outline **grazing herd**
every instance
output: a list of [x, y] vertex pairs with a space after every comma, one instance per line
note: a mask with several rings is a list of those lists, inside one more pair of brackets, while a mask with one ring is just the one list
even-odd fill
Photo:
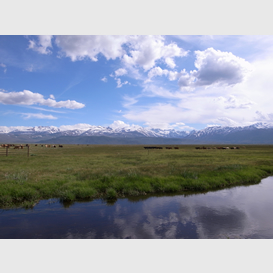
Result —
[[[144, 149], [163, 149], [163, 147], [159, 147], [154, 146], [150, 147], [144, 147]], [[164, 147], [167, 149], [172, 149], [172, 147]], [[174, 149], [179, 149], [179, 147], [174, 147]]]
[[[50, 147], [54, 148], [58, 148], [57, 147], [56, 145], [52, 145], [44, 144], [46, 145], [41, 144], [41, 147], [52, 148]], [[63, 148], [63, 145], [58, 145], [58, 147]], [[35, 144], [35, 146], [38, 146], [38, 144]]]
[[195, 147], [195, 149], [240, 149], [240, 147], [206, 147], [202, 146], [204, 147]]
[[[5, 148], [9, 148], [13, 147], [15, 149], [23, 149], [24, 148], [24, 145], [20, 144], [19, 145], [11, 144], [1, 144], [0, 147]], [[30, 145], [26, 144], [25, 146], [27, 147]]]
[[[25, 144], [25, 146], [21, 144], [1, 144], [0, 147], [5, 148], [9, 148], [14, 147], [14, 149], [24, 149], [22, 148], [27, 147], [31, 146], [29, 144]], [[57, 146], [55, 145], [44, 145], [43, 144], [39, 145], [42, 147], [51, 148], [49, 147], [56, 148]], [[63, 145], [58, 145], [58, 147], [59, 147], [62, 148], [63, 148]], [[35, 144], [35, 146], [38, 146], [38, 144]]]
[[[228, 147], [207, 147], [204, 146], [200, 147], [195, 147], [195, 149], [239, 149], [241, 148], [237, 146], [235, 147], [236, 146]], [[150, 146], [146, 147], [148, 146], [144, 147], [144, 149], [163, 149], [163, 147]], [[165, 147], [165, 149], [179, 149], [179, 147]], [[243, 148], [245, 148], [244, 146]]]
[[[239, 149], [241, 148], [237, 146], [227, 147], [207, 147], [204, 146], [200, 147], [195, 147], [195, 149]], [[15, 147], [13, 148], [15, 149], [22, 149], [25, 147], [21, 144], [19, 145], [11, 144], [1, 144], [0, 147], [5, 148]], [[63, 148], [63, 145], [53, 145], [45, 144], [40, 144], [41, 147], [51, 148], [57, 148], [57, 146], [60, 148]], [[163, 149], [163, 147], [151, 146], [145, 146], [144, 149]], [[179, 147], [165, 147], [165, 149], [179, 149]], [[27, 147], [29, 147], [29, 144], [24, 145], [26, 146]], [[38, 144], [35, 144], [35, 146], [38, 146]]]

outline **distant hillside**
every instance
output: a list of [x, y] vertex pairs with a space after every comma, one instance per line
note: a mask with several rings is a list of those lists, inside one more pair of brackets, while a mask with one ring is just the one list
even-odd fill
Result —
[[61, 136], [63, 137], [59, 137], [41, 141], [37, 143], [61, 144], [93, 144], [126, 145], [133, 145], [142, 144], [146, 145], [155, 144], [161, 145], [182, 144], [186, 144], [184, 139], [183, 141], [183, 139], [150, 137], [138, 137], [131, 138], [117, 137], [95, 136], [74, 136], [76, 137], [70, 136]]
[[197, 143], [202, 143], [206, 144], [215, 143], [224, 143], [229, 144], [233, 143], [242, 144], [273, 144], [273, 129], [255, 129], [251, 130], [242, 130], [240, 131], [238, 130], [224, 134], [222, 131], [209, 133], [205, 134], [201, 134], [197, 136], [191, 134], [184, 138], [184, 140], [186, 140], [192, 143], [192, 144]]
[[178, 144], [218, 144], [222, 143], [231, 144], [273, 144], [273, 124], [265, 123], [257, 123], [250, 126], [240, 127], [228, 127], [214, 126], [199, 130], [194, 130], [190, 132], [183, 131], [154, 129], [146, 129], [139, 126], [131, 128], [114, 128], [88, 125], [88, 126], [76, 128], [76, 124], [71, 130], [50, 126], [26, 127], [12, 127], [0, 126], [0, 143], [37, 143], [90, 144]]

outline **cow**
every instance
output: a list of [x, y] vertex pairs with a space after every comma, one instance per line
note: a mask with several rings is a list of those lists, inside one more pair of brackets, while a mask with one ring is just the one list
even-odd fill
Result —
[[166, 149], [172, 149], [172, 147], [166, 147]]
[[14, 149], [18, 149], [22, 146], [14, 146]]
[[174, 147], [174, 149], [179, 149], [179, 147]]
[[56, 148], [56, 145], [53, 145], [53, 148]]
[[[59, 145], [60, 148], [63, 148], [63, 145]], [[88, 145], [87, 144], [87, 146], [88, 146]]]
[[152, 147], [148, 146], [150, 147], [144, 147], [144, 149], [164, 149], [162, 147], [150, 146]]
[[36, 143], [35, 146], [38, 146]]

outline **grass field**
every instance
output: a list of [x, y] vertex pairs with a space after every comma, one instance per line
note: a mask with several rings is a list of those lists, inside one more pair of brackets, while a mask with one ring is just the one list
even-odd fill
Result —
[[0, 154], [0, 208], [18, 206], [31, 207], [41, 199], [58, 198], [69, 201], [80, 199], [90, 199], [97, 198], [114, 199], [119, 197], [143, 195], [150, 193], [206, 191], [225, 188], [226, 187], [259, 182], [263, 178], [273, 174], [273, 146], [240, 146], [240, 150], [221, 150], [215, 149], [197, 150], [193, 145], [179, 146], [178, 150], [171, 149], [153, 150], [145, 150], [143, 145], [66, 145], [62, 148], [48, 148], [31, 145], [29, 158], [26, 152], [20, 152], [7, 156]]

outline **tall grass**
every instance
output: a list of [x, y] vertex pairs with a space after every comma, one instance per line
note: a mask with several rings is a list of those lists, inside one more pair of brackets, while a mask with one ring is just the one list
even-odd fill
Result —
[[133, 196], [151, 193], [185, 192], [194, 191], [206, 191], [250, 183], [258, 183], [262, 178], [273, 174], [273, 146], [250, 146], [237, 150], [197, 150], [192, 146], [179, 146], [180, 150], [152, 150], [148, 152], [140, 145], [125, 146], [95, 145], [66, 145], [62, 148], [52, 149], [32, 146], [29, 151], [36, 156], [28, 157], [17, 155], [0, 157], [0, 207], [11, 207], [17, 205], [31, 207], [41, 199], [58, 198], [64, 201], [70, 201], [82, 199], [104, 198], [112, 200], [122, 196]]

